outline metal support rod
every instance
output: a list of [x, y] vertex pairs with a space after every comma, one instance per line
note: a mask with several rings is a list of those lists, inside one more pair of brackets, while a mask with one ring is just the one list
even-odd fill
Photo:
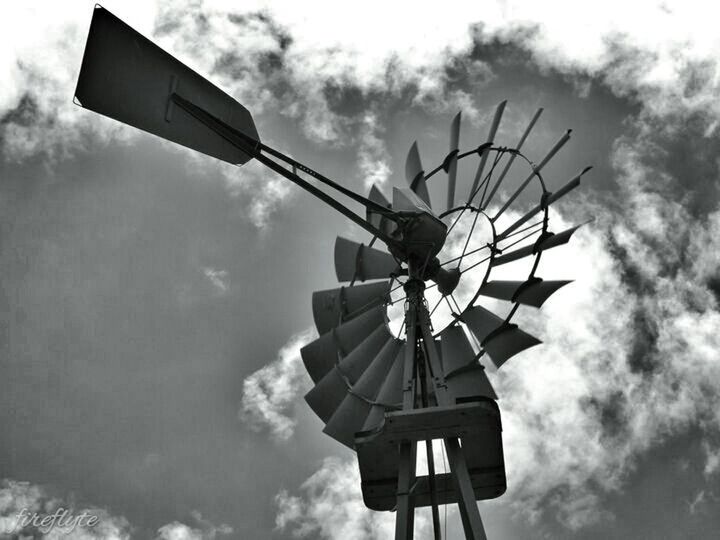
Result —
[[454, 437], [445, 439], [445, 445], [451, 470], [458, 495], [458, 505], [465, 534], [467, 540], [487, 540], [475, 497], [465, 459], [464, 453], [457, 438]]
[[398, 474], [397, 511], [396, 519], [395, 540], [412, 540], [414, 531], [414, 506], [411, 493], [411, 489], [414, 482], [415, 472], [415, 451], [416, 443], [409, 441], [402, 441], [399, 445], [399, 454], [400, 460]]
[[[447, 454], [458, 497], [458, 503], [466, 539], [473, 540], [487, 540], [476, 500], [463, 450], [457, 438], [452, 437], [444, 440]], [[430, 368], [432, 372], [432, 378], [438, 405], [443, 406], [451, 406], [452, 402], [448, 394], [440, 360], [433, 338], [426, 309], [421, 307], [417, 317], [425, 347]]]
[[337, 184], [296, 161], [238, 131], [206, 111], [175, 93], [170, 96], [174, 103], [232, 144], [267, 167], [278, 173], [321, 200], [373, 235], [378, 237], [389, 246], [397, 246], [399, 243], [342, 204], [296, 174], [286, 169], [280, 164], [262, 154], [262, 150], [274, 156], [279, 157], [297, 169], [301, 170], [378, 213], [385, 214], [392, 220], [397, 214]]
[[[432, 518], [434, 535], [435, 540], [441, 540], [441, 533], [437, 494], [435, 478], [435, 471], [432, 438], [425, 441], [426, 445], [428, 476], [428, 481], [430, 493]], [[418, 369], [419, 383], [421, 391], [421, 403], [423, 408], [429, 407], [426, 374], [426, 361], [424, 352], [418, 347], [418, 357], [417, 361]]]
[[[411, 491], [415, 475], [416, 459], [416, 443], [412, 441], [401, 441], [398, 446], [399, 460], [398, 481], [396, 499], [396, 519], [395, 540], [412, 540], [413, 536], [414, 514], [414, 506]], [[409, 278], [405, 285], [405, 289], [408, 295], [407, 308], [405, 315], [406, 333], [406, 344], [403, 371], [403, 410], [412, 410], [415, 404], [416, 382], [417, 318], [417, 288], [422, 298], [422, 290], [419, 286], [425, 284], [416, 278], [414, 265], [409, 264]]]

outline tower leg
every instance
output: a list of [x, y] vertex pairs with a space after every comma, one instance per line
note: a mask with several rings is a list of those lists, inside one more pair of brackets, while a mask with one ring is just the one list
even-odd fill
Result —
[[[399, 468], [398, 472], [396, 528], [395, 540], [413, 540], [414, 508], [413, 499], [410, 493], [415, 479], [416, 457], [416, 441], [401, 441], [398, 448], [399, 454]], [[416, 338], [416, 310], [415, 305], [411, 303], [406, 313], [406, 329], [407, 344], [404, 357], [403, 378], [403, 410], [410, 410], [414, 408], [415, 402], [416, 376], [415, 361], [417, 347]]]
[[412, 496], [410, 492], [415, 478], [415, 472], [416, 442], [402, 441], [399, 446], [400, 460], [398, 482], [396, 523], [395, 540], [413, 540], [414, 518], [414, 506]]
[[475, 497], [465, 459], [464, 452], [456, 437], [445, 439], [445, 445], [452, 474], [454, 479], [458, 497], [458, 505], [462, 521], [466, 539], [471, 540], [487, 540]]

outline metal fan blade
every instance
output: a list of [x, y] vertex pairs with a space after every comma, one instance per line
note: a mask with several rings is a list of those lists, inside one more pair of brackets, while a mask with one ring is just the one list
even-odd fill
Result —
[[484, 340], [489, 334], [504, 324], [504, 320], [481, 306], [474, 306], [465, 310], [462, 315], [461, 320], [466, 323], [469, 328], [480, 341]]
[[412, 212], [425, 212], [433, 216], [434, 214], [430, 207], [414, 192], [408, 188], [401, 188], [393, 187], [393, 195], [392, 210], [399, 212], [405, 211]]
[[370, 200], [386, 208], [390, 208], [390, 202], [385, 196], [382, 192], [377, 186], [377, 184], [373, 184], [370, 190], [368, 197]]
[[523, 182], [506, 202], [492, 219], [494, 222], [508, 208], [527, 186], [534, 176], [535, 177], [552, 158], [565, 144], [570, 138], [572, 130], [568, 129], [564, 135], [559, 139], [538, 165], [533, 167], [533, 171]]
[[406, 160], [405, 171], [406, 179], [411, 189], [431, 208], [430, 198], [424, 177], [424, 172], [419, 153], [417, 142], [415, 141], [410, 149]]
[[[395, 223], [383, 216], [375, 212], [374, 213], [369, 207], [366, 212], [366, 218], [368, 222], [389, 236], [390, 236], [396, 227]], [[386, 208], [391, 208], [391, 204], [379, 188], [374, 184], [369, 192], [368, 199]]]
[[552, 234], [548, 237], [537, 244], [529, 245], [507, 253], [493, 259], [492, 265], [497, 266], [511, 262], [533, 254], [542, 251], [567, 243], [572, 235], [582, 224], [556, 234]]
[[[518, 154], [513, 152], [503, 170], [497, 179], [493, 188], [485, 201], [481, 201], [481, 207], [484, 211], [488, 207], [491, 201], [511, 167]], [[533, 116], [515, 148], [517, 151], [521, 150], [524, 143], [538, 119], [543, 112], [543, 108], [539, 108]]]
[[353, 450], [355, 433], [361, 431], [365, 421], [369, 415], [373, 405], [367, 401], [359, 397], [352, 394], [346, 394], [343, 400], [332, 415], [325, 426], [323, 432]]
[[508, 237], [507, 236], [545, 208], [555, 202], [580, 185], [580, 180], [583, 175], [592, 169], [592, 167], [586, 167], [563, 187], [557, 191], [549, 195], [543, 204], [539, 204], [511, 225], [504, 231], [497, 236], [498, 240]]
[[402, 343], [399, 339], [390, 338], [352, 388], [352, 392], [347, 394], [328, 422], [323, 431], [327, 434], [349, 447], [353, 447], [355, 433], [361, 430], [373, 406], [371, 401], [375, 399], [379, 392], [392, 367]]
[[485, 372], [485, 367], [476, 362], [472, 367], [449, 376], [446, 380], [448, 391], [455, 402], [460, 401], [466, 401], [473, 398], [488, 398], [496, 400], [498, 398]]
[[477, 397], [487, 397], [493, 399], [498, 399], [485, 373], [484, 368], [478, 361], [474, 352], [462, 328], [458, 326], [450, 326], [440, 333], [440, 346], [442, 362], [448, 390], [453, 400], [464, 400]]
[[398, 263], [390, 254], [341, 237], [337, 237], [335, 247], [335, 268], [338, 281], [351, 281], [355, 280], [364, 281], [368, 279], [381, 279], [388, 278], [398, 267]]
[[337, 363], [306, 395], [305, 399], [317, 415], [326, 423], [342, 402], [351, 386], [356, 383], [391, 336], [386, 326], [380, 326], [346, 356]]
[[408, 342], [402, 342], [393, 361], [389, 372], [382, 385], [376, 399], [377, 404], [373, 406], [363, 426], [363, 431], [374, 429], [382, 424], [388, 406], [401, 406], [403, 395], [402, 388], [404, 363], [402, 362]]
[[384, 306], [378, 306], [344, 323], [321, 336], [301, 349], [301, 354], [305, 367], [312, 379], [316, 383], [321, 379], [331, 370], [338, 360], [338, 355], [344, 356], [354, 349], [368, 336], [379, 327], [386, 327], [386, 316]]
[[96, 6], [94, 11], [75, 95], [81, 106], [166, 139], [233, 164], [243, 164], [251, 158], [208, 127], [180, 108], [174, 106], [170, 96], [176, 93], [232, 127], [259, 141], [253, 120], [248, 110], [224, 92], [163, 50], [102, 7]]
[[457, 155], [459, 148], [459, 142], [461, 118], [461, 114], [459, 111], [452, 121], [450, 132], [449, 162], [447, 164], [448, 181], [447, 200], [446, 210], [451, 210], [454, 206], [457, 171]]
[[504, 324], [502, 328], [492, 334], [482, 345], [488, 355], [495, 365], [499, 368], [510, 358], [516, 354], [526, 349], [541, 343], [537, 338], [521, 330], [515, 324]]
[[342, 287], [334, 289], [314, 292], [312, 298], [312, 308], [315, 323], [319, 333], [323, 334], [347, 320], [354, 318], [369, 309], [384, 304], [389, 301], [389, 281], [385, 281], [350, 287]]
[[539, 308], [553, 293], [572, 281], [545, 281], [539, 278], [533, 278], [526, 281], [489, 281], [479, 289], [479, 293], [484, 296], [491, 297], [512, 302], [517, 302]]
[[[485, 149], [482, 153], [479, 165], [473, 182], [468, 201], [471, 202], [474, 197], [482, 179], [483, 172], [489, 155], [489, 150]], [[487, 136], [487, 142], [493, 143], [507, 102], [505, 99], [497, 106], [494, 117]]]
[[464, 332], [460, 326], [449, 326], [440, 333], [440, 347], [443, 366], [443, 372], [446, 377], [460, 370], [467, 368], [469, 364], [476, 363], [475, 358], [475, 354]]

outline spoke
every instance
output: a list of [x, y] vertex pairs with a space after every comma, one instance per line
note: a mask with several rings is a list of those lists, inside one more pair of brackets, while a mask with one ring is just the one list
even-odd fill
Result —
[[467, 236], [463, 250], [459, 259], [458, 265], [457, 266], [459, 270], [462, 260], [465, 255], [471, 237], [477, 222], [480, 213], [476, 212], [471, 228]]
[[498, 148], [496, 149], [489, 149], [488, 151], [492, 150], [496, 150], [496, 155], [494, 159], [490, 170], [487, 174], [483, 180], [472, 192], [467, 202], [468, 205], [470, 205], [477, 194], [484, 185], [486, 187], [499, 161], [506, 150]]
[[441, 303], [442, 303], [443, 298], [441, 295], [441, 297], [436, 304], [434, 308], [430, 312], [429, 317], [431, 317], [438, 308]]
[[531, 232], [512, 243], [502, 248], [502, 252], [512, 247], [526, 239], [537, 233], [539, 231], [531, 231]]
[[405, 285], [405, 282], [400, 281], [397, 277], [392, 278], [399, 283], [399, 284], [390, 290], [390, 294], [391, 294]]
[[542, 225], [544, 221], [544, 219], [543, 219], [539, 221], [522, 229], [517, 230], [512, 233], [505, 236], [498, 241], [503, 241], [508, 239], [521, 233], [538, 226], [538, 225]]
[[469, 271], [483, 263], [490, 259], [492, 255], [490, 255], [485, 258], [470, 266], [461, 272], [465, 273]]
[[558, 141], [538, 165], [533, 167], [533, 171], [516, 190], [492, 219], [494, 222], [507, 209], [529, 184], [533, 177], [537, 176], [540, 178], [539, 174], [542, 169], [563, 146], [570, 138], [570, 134], [572, 130], [568, 130]]
[[[455, 313], [455, 309], [450, 302], [447, 296], [444, 296], [443, 298], [447, 303], [451, 313]], [[457, 314], [460, 315], [460, 313]]]
[[[513, 152], [508, 162], [498, 178], [487, 199], [480, 206], [484, 211], [489, 205], [491, 201], [511, 167], [518, 154], [519, 153]], [[530, 122], [517, 145], [516, 145], [515, 150], [519, 152], [532, 129], [543, 111], [543, 109], [539, 108], [530, 121]]]
[[465, 212], [468, 208], [467, 204], [466, 206], [462, 208], [462, 209], [457, 217], [451, 225], [446, 234], [446, 238], [450, 233], [462, 216], [464, 212]]
[[[484, 249], [486, 249], [490, 248], [490, 244], [485, 244], [487, 245], [482, 246], [471, 251], [465, 254], [466, 255], [468, 256], [476, 253]], [[442, 265], [439, 266], [444, 266], [460, 259], [460, 257], [456, 257], [454, 258], [440, 264]]]
[[495, 168], [504, 154], [503, 152], [497, 155], [489, 174], [485, 183], [484, 189], [478, 207], [481, 208], [483, 207], [483, 202], [487, 193], [488, 186], [491, 184], [490, 179]]
[[462, 311], [456, 299], [455, 299], [453, 294], [451, 292], [450, 296], [457, 309], [457, 313], [461, 315]]
[[406, 300], [407, 299], [407, 295], [402, 297], [397, 299], [398, 300], [392, 301], [391, 300], [390, 305], [394, 305], [395, 304]]
[[[503, 114], [507, 101], [505, 100], [498, 105], [488, 134], [487, 140], [491, 144], [493, 143]], [[489, 150], [484, 150], [480, 156], [480, 161], [478, 167], [472, 186], [471, 192], [475, 191], [476, 185], [479, 189], [478, 183], [483, 174], [484, 167], [487, 161]], [[469, 199], [471, 202], [472, 198]]]

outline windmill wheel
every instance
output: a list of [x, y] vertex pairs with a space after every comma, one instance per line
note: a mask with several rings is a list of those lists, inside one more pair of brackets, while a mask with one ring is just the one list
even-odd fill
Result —
[[[457, 400], [478, 397], [498, 399], [479, 360], [486, 355], [497, 368], [518, 353], [541, 342], [511, 322], [520, 305], [539, 308], [548, 297], [570, 281], [548, 281], [536, 275], [541, 256], [547, 250], [567, 243], [578, 226], [557, 233], [551, 232], [548, 206], [578, 186], [585, 169], [555, 193], [549, 192], [541, 170], [570, 137], [569, 130], [536, 166], [520, 151], [543, 109], [537, 111], [517, 143], [512, 147], [496, 146], [494, 140], [506, 103], [502, 101], [497, 108], [485, 144], [464, 153], [459, 152], [460, 112], [451, 123], [449, 152], [444, 162], [426, 175], [416, 142], [411, 146], [404, 171], [411, 191], [420, 199], [415, 206], [422, 206], [446, 224], [447, 234], [436, 263], [446, 271], [446, 279], [426, 283], [425, 297], [449, 392]], [[338, 280], [348, 285], [313, 293], [313, 315], [320, 337], [302, 349], [301, 356], [315, 385], [304, 398], [325, 424], [324, 432], [353, 449], [355, 433], [372, 430], [381, 423], [385, 412], [401, 408], [405, 283], [408, 270], [392, 253], [373, 247], [374, 238], [366, 245], [338, 236], [335, 247], [335, 266]], [[442, 170], [447, 176], [444, 210], [433, 214], [428, 184]], [[392, 204], [375, 185], [368, 197], [381, 205], [398, 211], [409, 199], [407, 192], [394, 188]], [[475, 171], [463, 203], [456, 203], [456, 178], [468, 166]], [[396, 225], [380, 215], [368, 211], [367, 220], [392, 236]]]

